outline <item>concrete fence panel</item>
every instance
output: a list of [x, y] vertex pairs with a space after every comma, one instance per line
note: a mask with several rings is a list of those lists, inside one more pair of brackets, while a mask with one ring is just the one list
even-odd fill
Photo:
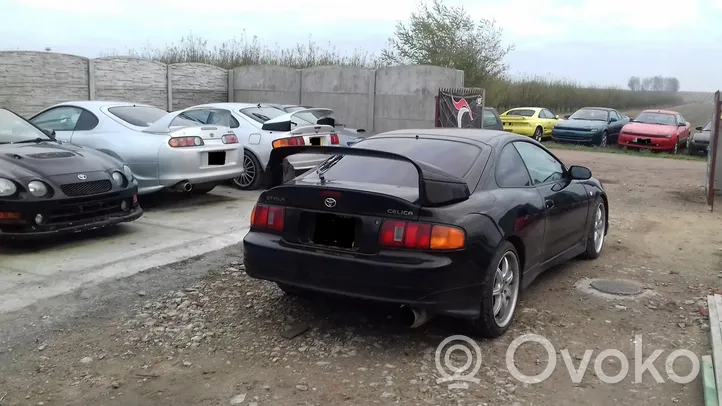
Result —
[[224, 69], [211, 65], [196, 63], [180, 63], [169, 65], [171, 89], [172, 110], [177, 110], [189, 107], [194, 105], [218, 102], [226, 102], [228, 99], [228, 71]]
[[53, 104], [70, 100], [84, 100], [89, 97], [88, 76], [88, 59], [72, 55], [42, 52], [18, 51], [2, 51], [0, 55], [0, 107], [8, 108], [21, 115], [28, 117]]
[[293, 68], [275, 65], [252, 65], [233, 68], [233, 102], [260, 103], [300, 104], [301, 75], [299, 70]]
[[463, 76], [457, 70], [435, 66], [418, 65], [383, 68], [376, 70], [375, 97], [374, 106], [374, 131], [380, 132], [406, 128], [429, 128], [434, 126], [435, 98], [440, 87], [463, 87]]
[[168, 68], [165, 64], [145, 59], [129, 57], [111, 57], [91, 60], [93, 75], [91, 79], [94, 83], [94, 94], [92, 98], [96, 100], [102, 100], [125, 101], [149, 104], [164, 109], [168, 109]]
[[374, 70], [365, 68], [346, 66], [321, 66], [301, 70], [301, 104], [317, 107], [328, 107], [334, 110], [337, 121], [349, 127], [366, 129], [370, 131], [374, 123], [370, 119], [373, 107], [372, 103], [374, 91]]

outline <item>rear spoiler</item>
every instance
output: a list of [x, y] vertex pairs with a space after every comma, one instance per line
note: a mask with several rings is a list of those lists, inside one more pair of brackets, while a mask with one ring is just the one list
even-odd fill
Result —
[[270, 189], [294, 178], [295, 173], [291, 164], [285, 159], [289, 156], [301, 153], [327, 155], [331, 156], [342, 155], [348, 155], [387, 159], [411, 163], [418, 173], [419, 205], [426, 207], [441, 206], [466, 200], [470, 197], [470, 190], [465, 181], [434, 166], [422, 162], [418, 162], [399, 154], [369, 149], [329, 146], [285, 146], [272, 149], [267, 166], [268, 175], [266, 187]]
[[[293, 130], [292, 122], [294, 116], [300, 113], [310, 113], [319, 112], [326, 115], [321, 118], [316, 120], [312, 125], [327, 125], [333, 127], [335, 126], [335, 120], [332, 116], [333, 114], [333, 110], [326, 108], [305, 108], [272, 119], [265, 122], [262, 126], [262, 130], [287, 132]], [[297, 125], [296, 129], [303, 126], [304, 125]]]
[[[221, 127], [222, 131], [230, 132], [231, 115], [228, 110], [212, 108], [194, 107], [170, 112], [141, 131], [148, 133], [162, 134], [171, 132], [171, 124], [178, 118], [183, 119], [186, 123], [179, 127], [194, 127], [201, 126], [209, 128]], [[214, 115], [217, 119], [214, 124], [208, 124], [197, 122], [188, 117], [182, 117], [186, 112], [195, 110], [209, 111], [209, 116]]]

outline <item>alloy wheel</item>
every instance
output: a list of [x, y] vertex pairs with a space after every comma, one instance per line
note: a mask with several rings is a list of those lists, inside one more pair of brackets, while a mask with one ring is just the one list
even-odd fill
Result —
[[234, 180], [239, 186], [244, 187], [248, 187], [254, 183], [257, 173], [257, 169], [255, 164], [252, 158], [248, 155], [244, 155], [243, 159], [244, 173], [235, 179]]
[[539, 142], [543, 141], [542, 140], [542, 133], [543, 133], [541, 128], [537, 127], [534, 133], [533, 138], [535, 140]]
[[603, 133], [601, 137], [599, 146], [601, 147], [605, 147], [607, 146], [608, 138], [606, 131], [605, 133]]
[[594, 219], [593, 239], [595, 252], [599, 253], [601, 250], [604, 242], [605, 236], [605, 215], [604, 204], [600, 203], [597, 207], [595, 212]]
[[518, 300], [520, 276], [519, 278], [519, 262], [517, 256], [511, 251], [507, 251], [502, 257], [498, 264], [494, 278], [492, 295], [493, 299], [493, 306], [492, 306], [495, 322], [500, 328], [504, 328], [511, 322]]
[[678, 153], [679, 149], [678, 138], [675, 142], [674, 148], [673, 149], [673, 153], [676, 154]]

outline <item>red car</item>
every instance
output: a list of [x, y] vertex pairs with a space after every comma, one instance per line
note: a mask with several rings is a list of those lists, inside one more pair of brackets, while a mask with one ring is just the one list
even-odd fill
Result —
[[677, 154], [680, 146], [685, 146], [690, 135], [690, 123], [685, 120], [680, 113], [674, 111], [662, 110], [645, 110], [623, 127], [620, 134], [617, 142], [620, 146], [625, 147], [655, 150], [667, 150]]

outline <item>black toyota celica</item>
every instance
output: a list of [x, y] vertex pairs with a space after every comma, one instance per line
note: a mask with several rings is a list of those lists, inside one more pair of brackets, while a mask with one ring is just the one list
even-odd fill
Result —
[[15, 239], [56, 235], [60, 233], [77, 232], [135, 220], [143, 215], [137, 200], [137, 186], [130, 168], [114, 158], [95, 150], [60, 143], [54, 139], [52, 132], [45, 132], [9, 110], [0, 108], [0, 239]]
[[[250, 230], [244, 239], [244, 262], [249, 276], [275, 282], [289, 294], [313, 291], [398, 304], [413, 310], [416, 327], [437, 314], [467, 319], [472, 334], [488, 337], [502, 336], [512, 322], [521, 288], [528, 286], [544, 269], [578, 256], [593, 260], [600, 255], [608, 228], [608, 199], [600, 182], [592, 177], [590, 170], [581, 166], [566, 166], [541, 144], [525, 137], [499, 131], [445, 128], [386, 132], [366, 139], [351, 147], [288, 146], [271, 151], [269, 189], [262, 193], [252, 213]], [[295, 179], [286, 159], [287, 155], [311, 152], [332, 155], [325, 163]]]

